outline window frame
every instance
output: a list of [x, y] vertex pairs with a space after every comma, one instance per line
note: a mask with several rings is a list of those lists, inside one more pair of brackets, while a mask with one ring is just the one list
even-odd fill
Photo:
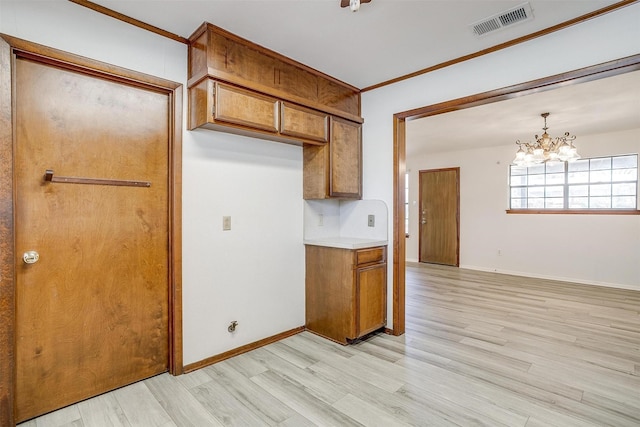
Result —
[[[621, 154], [622, 155], [601, 156], [582, 159], [582, 161], [588, 160], [590, 165], [592, 160], [606, 159], [610, 159], [612, 164], [615, 158], [620, 158], [630, 156], [636, 156], [636, 176], [635, 183], [636, 187], [635, 200], [635, 208], [572, 208], [568, 207], [569, 199], [569, 189], [572, 184], [568, 181], [570, 172], [568, 164], [564, 163], [563, 171], [564, 177], [563, 183], [554, 185], [563, 187], [563, 208], [544, 208], [540, 207], [530, 208], [511, 208], [513, 201], [513, 194], [512, 189], [519, 188], [527, 190], [531, 187], [538, 187], [547, 188], [546, 183], [539, 186], [519, 185], [521, 186], [512, 186], [512, 178], [517, 175], [512, 175], [512, 169], [516, 165], [510, 165], [508, 177], [509, 207], [505, 212], [509, 214], [571, 214], [638, 215], [640, 214], [640, 208], [638, 210], [640, 177], [638, 175], [640, 168], [638, 161], [639, 157], [637, 153]], [[602, 184], [611, 184], [618, 182], [610, 180]], [[547, 172], [546, 167], [543, 173], [545, 175], [555, 172]], [[616, 169], [612, 165], [608, 170], [612, 171]], [[586, 185], [597, 184], [587, 182]], [[592, 172], [591, 167], [587, 171]], [[546, 195], [541, 198], [547, 199]]]

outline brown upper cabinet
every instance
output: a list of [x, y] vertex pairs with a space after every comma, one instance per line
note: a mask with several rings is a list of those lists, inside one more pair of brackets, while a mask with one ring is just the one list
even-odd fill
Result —
[[209, 23], [203, 23], [189, 39], [188, 88], [189, 100], [188, 129], [203, 128], [257, 137], [304, 146], [304, 197], [312, 199], [337, 198], [362, 198], [362, 147], [360, 107], [360, 91], [356, 88], [284, 56], [239, 37]]
[[[270, 96], [284, 102], [308, 108], [359, 123], [363, 123], [360, 115], [360, 93], [358, 89], [284, 56], [248, 41], [211, 24], [205, 23], [190, 36], [188, 75], [188, 84], [190, 95], [199, 100], [204, 94], [193, 94], [216, 87], [210, 81], [228, 84], [252, 91], [258, 94]], [[207, 103], [200, 101], [190, 103], [190, 128], [202, 127], [211, 121], [212, 110], [202, 113], [192, 110], [206, 107]]]
[[362, 147], [361, 124], [335, 117], [331, 117], [330, 133], [331, 139], [329, 144], [317, 146], [305, 145], [303, 149], [303, 199], [327, 199], [331, 198], [354, 199], [362, 199]]
[[252, 127], [269, 132], [278, 132], [279, 129], [278, 122], [279, 101], [275, 98], [254, 93], [243, 89], [228, 85], [218, 82], [214, 82], [213, 113], [215, 120], [232, 124]]
[[280, 105], [280, 130], [281, 134], [315, 141], [325, 143], [329, 141], [329, 114], [306, 108], [293, 104], [282, 102]]

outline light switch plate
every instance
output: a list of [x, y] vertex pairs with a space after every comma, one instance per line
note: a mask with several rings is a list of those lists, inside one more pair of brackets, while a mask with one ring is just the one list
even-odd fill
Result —
[[375, 215], [371, 214], [369, 215], [368, 216], [368, 226], [370, 227], [374, 227], [375, 225]]
[[223, 216], [222, 221], [222, 227], [223, 231], [227, 231], [231, 230], [231, 217], [229, 216]]

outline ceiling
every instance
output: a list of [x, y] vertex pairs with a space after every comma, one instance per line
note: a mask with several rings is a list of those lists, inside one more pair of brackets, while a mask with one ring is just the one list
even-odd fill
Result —
[[359, 88], [364, 88], [521, 37], [614, 4], [619, 0], [528, 0], [535, 19], [512, 25], [477, 38], [470, 29], [469, 25], [522, 4], [525, 0], [373, 0], [354, 12], [339, 6], [339, 0], [94, 0], [93, 2], [123, 14], [184, 37], [189, 37], [202, 22], [207, 21], [253, 42], [280, 53]]
[[[524, 0], [374, 0], [361, 6], [358, 13], [339, 7], [340, 0], [92, 0], [97, 4], [183, 37], [188, 38], [202, 22], [206, 21], [362, 89], [534, 33], [613, 4], [619, 0], [528, 0], [534, 19], [512, 25], [480, 37], [473, 34], [470, 25], [523, 4]], [[509, 144], [518, 140], [532, 140], [535, 134], [540, 134], [543, 123], [540, 113], [550, 112], [548, 123], [552, 137], [569, 131], [577, 136], [603, 132], [609, 129], [640, 128], [640, 71], [627, 75], [574, 85], [500, 102], [407, 122], [407, 155], [413, 155], [419, 150], [437, 151]]]
[[577, 136], [576, 143], [579, 149], [580, 136], [606, 133], [640, 128], [640, 71], [636, 71], [587, 82], [564, 86], [556, 89], [415, 120], [408, 120], [406, 126], [407, 156], [428, 153], [512, 144], [516, 150], [515, 141], [534, 142], [534, 135], [541, 135], [544, 121], [540, 114], [550, 112], [547, 122], [550, 136], [560, 136], [567, 131]]

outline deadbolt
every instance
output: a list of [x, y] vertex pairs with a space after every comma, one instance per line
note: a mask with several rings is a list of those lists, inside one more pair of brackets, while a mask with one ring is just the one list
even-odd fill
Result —
[[23, 254], [23, 260], [25, 264], [32, 264], [36, 263], [39, 259], [39, 255], [38, 252], [31, 250], [33, 251], [28, 251]]

